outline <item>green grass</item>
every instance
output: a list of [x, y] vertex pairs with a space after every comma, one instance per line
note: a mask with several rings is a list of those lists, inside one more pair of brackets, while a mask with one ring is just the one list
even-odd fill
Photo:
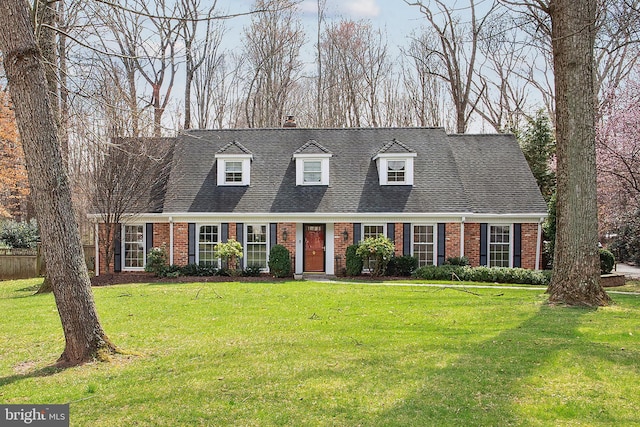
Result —
[[71, 426], [195, 426], [199, 425], [270, 426], [457, 426], [640, 425], [640, 295], [611, 294], [616, 305], [596, 310], [549, 307], [541, 290], [469, 289], [477, 295], [457, 289], [303, 282], [237, 283], [143, 284], [93, 288], [102, 323], [114, 343], [141, 356], [116, 356], [111, 363], [92, 363], [58, 372], [46, 368], [63, 350], [62, 334], [52, 295], [32, 296], [34, 281], [0, 282], [0, 403], [71, 403]]

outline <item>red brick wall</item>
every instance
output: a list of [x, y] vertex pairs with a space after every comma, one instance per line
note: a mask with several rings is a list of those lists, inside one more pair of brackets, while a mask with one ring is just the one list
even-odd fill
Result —
[[153, 223], [153, 239], [152, 241], [153, 247], [161, 247], [164, 245], [169, 252], [170, 248], [170, 224], [166, 223]]
[[[404, 239], [405, 237], [403, 233], [403, 223], [395, 223], [394, 227], [395, 245], [395, 256], [402, 256], [403, 254]], [[411, 236], [407, 236], [407, 239], [410, 239]]]
[[464, 251], [465, 255], [469, 260], [471, 266], [480, 266], [480, 223], [465, 223], [464, 228]]
[[536, 256], [538, 233], [538, 223], [522, 223], [522, 238], [521, 242], [522, 268], [533, 269], [540, 268], [540, 264], [536, 266]]
[[173, 260], [176, 265], [188, 265], [188, 223], [174, 223], [174, 245], [173, 252], [174, 256]]
[[445, 223], [445, 259], [453, 257], [460, 257], [460, 241], [461, 223]]
[[[292, 258], [297, 254], [295, 254], [296, 236], [296, 224], [292, 222], [287, 222], [283, 223], [277, 223], [277, 243], [283, 246], [288, 249]], [[287, 241], [284, 240], [284, 232], [286, 228], [287, 234]]]

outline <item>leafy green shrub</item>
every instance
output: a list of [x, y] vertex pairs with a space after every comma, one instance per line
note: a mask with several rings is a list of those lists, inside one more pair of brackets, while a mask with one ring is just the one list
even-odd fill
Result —
[[217, 274], [217, 268], [211, 265], [200, 264], [200, 265], [191, 263], [180, 268], [181, 275], [186, 276], [198, 276], [202, 277], [213, 276]]
[[463, 256], [461, 257], [453, 257], [447, 258], [446, 262], [445, 263], [446, 265], [465, 266], [469, 265], [470, 263], [467, 257]]
[[259, 265], [248, 265], [243, 271], [243, 276], [250, 277], [259, 277], [261, 274], [262, 267]]
[[417, 257], [405, 255], [407, 256], [392, 257], [389, 261], [385, 274], [385, 275], [390, 276], [410, 276], [417, 269], [418, 265], [418, 261]]
[[381, 276], [385, 272], [387, 264], [393, 255], [395, 247], [392, 241], [380, 233], [377, 237], [370, 237], [361, 242], [355, 252], [363, 259], [369, 259], [373, 263], [371, 271], [371, 275], [375, 277]]
[[154, 273], [156, 277], [165, 277], [168, 264], [168, 255], [165, 246], [152, 248], [147, 255], [147, 261], [144, 270], [148, 272]]
[[182, 274], [182, 267], [178, 265], [172, 264], [166, 268], [164, 272], [164, 276], [167, 277], [173, 278], [180, 277]]
[[5, 247], [19, 249], [35, 249], [40, 240], [38, 225], [36, 220], [33, 219], [27, 222], [19, 222], [12, 220], [7, 220], [0, 223], [0, 242], [3, 242]]
[[290, 254], [288, 249], [282, 245], [274, 245], [271, 249], [269, 255], [269, 261], [268, 263], [270, 272], [276, 277], [279, 278], [287, 277], [291, 276], [291, 259]]
[[345, 256], [346, 260], [346, 276], [356, 276], [362, 274], [363, 265], [363, 261], [361, 257], [357, 253], [358, 245], [351, 245], [347, 247]]
[[425, 280], [453, 280], [496, 283], [525, 284], [541, 286], [547, 286], [551, 278], [551, 271], [538, 271], [519, 268], [493, 268], [481, 266], [479, 267], [444, 265], [442, 266], [427, 266], [421, 267], [414, 272], [413, 277]]
[[599, 253], [600, 257], [600, 264], [601, 274], [608, 274], [612, 271], [615, 264], [615, 258], [612, 252], [608, 250], [604, 249], [600, 249]]

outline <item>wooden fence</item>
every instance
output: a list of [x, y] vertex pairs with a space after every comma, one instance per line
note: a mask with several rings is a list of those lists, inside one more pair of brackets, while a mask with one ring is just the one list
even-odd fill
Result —
[[[45, 267], [40, 252], [36, 249], [0, 249], [0, 280], [8, 280], [32, 278], [38, 277], [44, 275]], [[95, 250], [92, 244], [83, 246], [85, 258], [89, 270], [92, 270], [94, 265]]]

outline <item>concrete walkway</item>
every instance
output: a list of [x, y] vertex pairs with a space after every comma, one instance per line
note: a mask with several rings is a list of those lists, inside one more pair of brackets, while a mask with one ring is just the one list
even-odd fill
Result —
[[640, 279], [640, 267], [628, 265], [628, 264], [619, 263], [614, 267], [614, 271], [619, 273], [623, 273], [628, 278], [636, 279]]

